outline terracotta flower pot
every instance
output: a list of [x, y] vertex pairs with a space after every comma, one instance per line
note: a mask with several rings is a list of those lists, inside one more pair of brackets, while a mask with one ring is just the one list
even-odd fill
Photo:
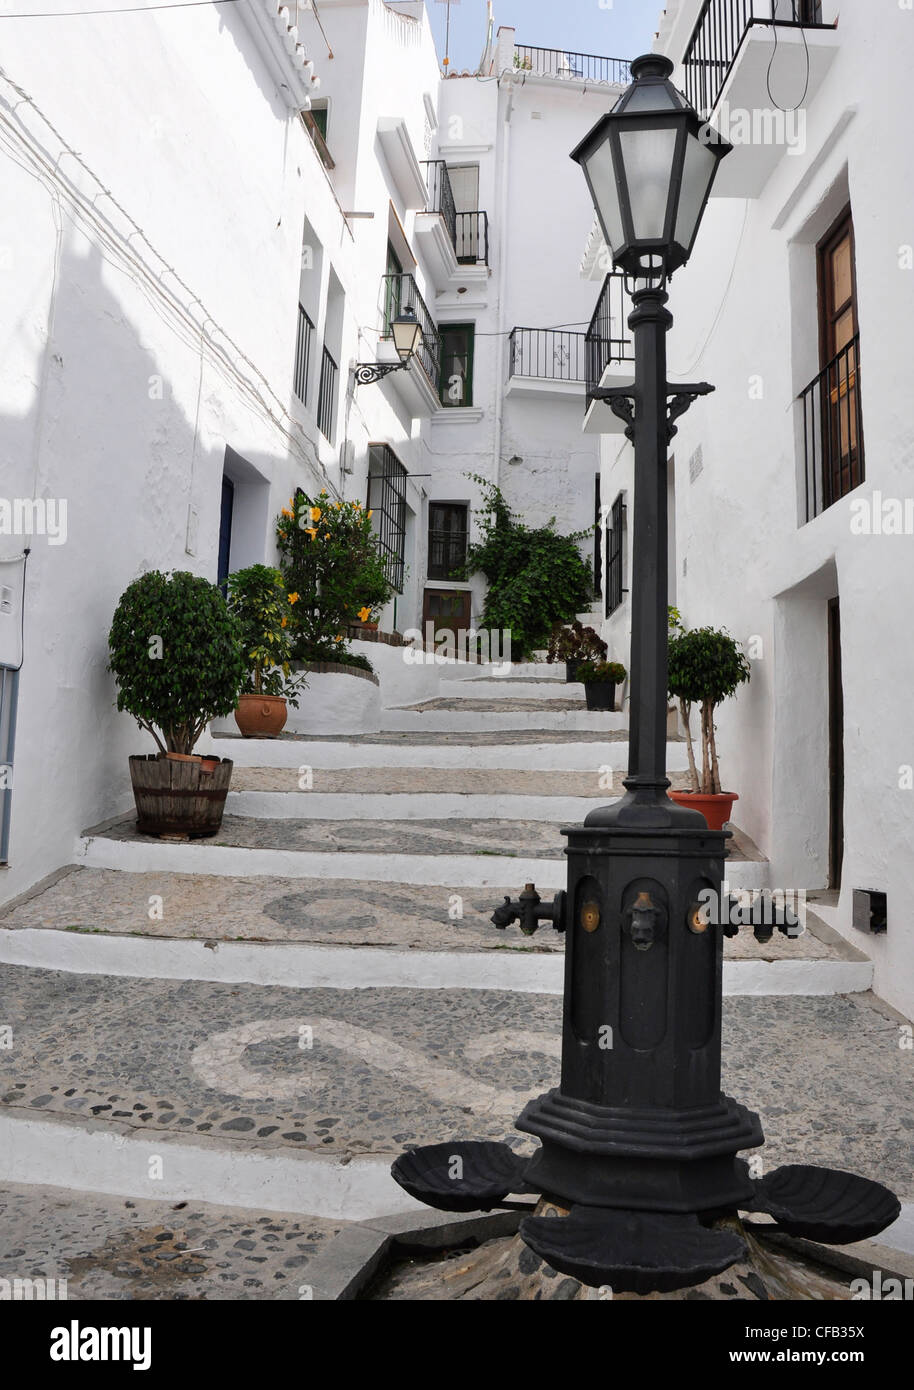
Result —
[[288, 715], [286, 698], [267, 695], [241, 694], [235, 713], [236, 723], [243, 737], [277, 737], [285, 726]]
[[178, 762], [193, 762], [198, 763], [202, 762], [202, 755], [187, 755], [174, 752], [165, 752], [166, 759]]
[[706, 794], [671, 790], [667, 795], [678, 804], [699, 811], [704, 817], [711, 830], [722, 830], [731, 817], [734, 802], [739, 799], [738, 795], [733, 793]]

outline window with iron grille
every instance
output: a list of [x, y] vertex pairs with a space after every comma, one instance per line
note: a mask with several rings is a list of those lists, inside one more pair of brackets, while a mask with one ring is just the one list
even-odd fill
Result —
[[294, 374], [294, 390], [297, 398], [307, 405], [312, 341], [314, 325], [303, 306], [299, 303]]
[[407, 471], [388, 445], [372, 444], [369, 448], [368, 509], [372, 511], [372, 522], [387, 577], [397, 592], [402, 592], [404, 580], [406, 535], [406, 489]]
[[439, 392], [440, 403], [447, 407], [458, 407], [471, 406], [473, 402], [473, 369], [475, 342], [475, 325], [448, 325], [440, 326], [441, 358]]
[[466, 561], [468, 528], [468, 505], [460, 503], [429, 503], [428, 579], [449, 580], [462, 578], [462, 568]]
[[626, 507], [623, 493], [619, 493], [611, 508], [606, 533], [605, 611], [607, 618], [621, 606], [624, 594], [628, 591], [623, 587], [623, 569]]
[[325, 345], [322, 356], [317, 413], [317, 420], [319, 428], [329, 443], [333, 443], [336, 407], [338, 367]]

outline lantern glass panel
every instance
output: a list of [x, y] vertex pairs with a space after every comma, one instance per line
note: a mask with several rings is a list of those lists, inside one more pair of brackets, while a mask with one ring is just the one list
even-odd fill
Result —
[[703, 143], [691, 132], [687, 138], [680, 197], [674, 239], [684, 250], [689, 251], [695, 238], [705, 199], [712, 180], [719, 157], [712, 146]]
[[665, 232], [678, 132], [676, 126], [658, 129], [642, 129], [620, 132], [620, 142], [636, 241], [663, 239]]
[[593, 197], [606, 241], [612, 251], [620, 248], [625, 239], [623, 222], [616, 181], [610, 139], [606, 138], [586, 160], [586, 169]]

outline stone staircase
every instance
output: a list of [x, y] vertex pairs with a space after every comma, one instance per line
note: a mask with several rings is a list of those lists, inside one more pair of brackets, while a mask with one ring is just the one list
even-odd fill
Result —
[[[75, 1186], [99, 1194], [314, 1214], [315, 1223], [353, 1220], [414, 1206], [389, 1179], [390, 1157], [405, 1145], [465, 1136], [504, 1138], [524, 1097], [556, 1083], [564, 942], [548, 928], [529, 939], [493, 928], [493, 907], [531, 880], [546, 897], [565, 885], [562, 825], [580, 821], [593, 806], [620, 794], [628, 756], [626, 714], [588, 714], [580, 687], [566, 685], [551, 667], [533, 663], [501, 677], [488, 668], [447, 669], [415, 700], [384, 706], [379, 731], [247, 741], [224, 730], [211, 737], [211, 749], [236, 764], [223, 827], [213, 840], [177, 843], [137, 835], [132, 814], [89, 829], [78, 840], [72, 866], [0, 916], [0, 958], [16, 1048], [0, 1052], [0, 1182]], [[804, 937], [759, 947], [748, 931], [726, 944], [724, 988], [752, 1037], [757, 1007], [811, 1005], [812, 996], [853, 996], [871, 987], [871, 964], [812, 919]], [[727, 868], [733, 887], [765, 887], [769, 865], [751, 841], [737, 830]], [[668, 747], [671, 776], [683, 784], [685, 746], [674, 738]], [[151, 1152], [162, 1159], [162, 1178], [147, 1178]]]

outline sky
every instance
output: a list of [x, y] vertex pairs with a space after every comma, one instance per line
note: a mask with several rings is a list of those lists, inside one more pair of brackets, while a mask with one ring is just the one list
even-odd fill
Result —
[[[630, 59], [650, 50], [664, 0], [494, 0], [495, 28], [512, 25], [516, 30], [516, 42], [533, 46]], [[484, 46], [487, 14], [486, 0], [451, 0], [451, 70], [475, 69]], [[444, 57], [447, 5], [440, 0], [426, 0], [440, 56]]]

